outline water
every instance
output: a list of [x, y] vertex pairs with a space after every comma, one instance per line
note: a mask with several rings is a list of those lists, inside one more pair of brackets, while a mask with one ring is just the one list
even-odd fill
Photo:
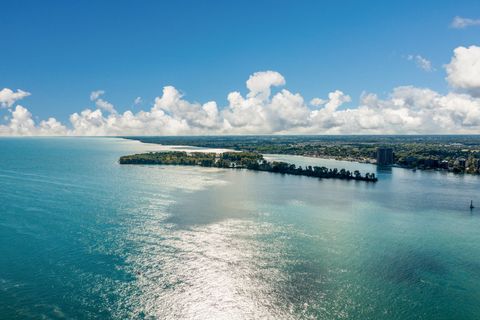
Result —
[[318, 179], [250, 171], [187, 167], [121, 166], [116, 163], [120, 155], [156, 149], [155, 146], [120, 139], [96, 138], [0, 138], [0, 319], [76, 318], [127, 319], [183, 319], [478, 319], [480, 315], [480, 210], [468, 210], [470, 199], [479, 204], [480, 177], [433, 172], [414, 172], [397, 168], [377, 172], [374, 166], [292, 156], [269, 156], [299, 164], [335, 166], [377, 173], [378, 183]]

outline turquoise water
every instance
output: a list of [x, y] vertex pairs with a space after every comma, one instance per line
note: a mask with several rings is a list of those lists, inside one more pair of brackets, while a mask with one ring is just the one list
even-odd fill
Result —
[[149, 150], [152, 146], [120, 139], [94, 138], [0, 138], [0, 319], [52, 318], [149, 319], [442, 319], [478, 319], [480, 315], [480, 210], [469, 211], [470, 198], [480, 206], [480, 178], [435, 172], [414, 172], [397, 168], [377, 172], [374, 166], [291, 156], [270, 156], [300, 164], [338, 166], [376, 172], [380, 180], [377, 184], [350, 181], [326, 180], [248, 171], [185, 167], [121, 166], [116, 163], [120, 155]]

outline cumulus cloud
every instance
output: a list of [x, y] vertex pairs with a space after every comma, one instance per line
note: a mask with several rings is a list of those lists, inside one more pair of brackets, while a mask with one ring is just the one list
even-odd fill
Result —
[[476, 96], [480, 96], [480, 47], [471, 45], [470, 47], [457, 47], [454, 51], [454, 55], [449, 63], [445, 67], [447, 74], [447, 82], [454, 88], [462, 90]]
[[253, 98], [256, 97], [259, 99], [264, 99], [270, 96], [271, 88], [273, 86], [280, 86], [285, 85], [285, 80], [283, 76], [279, 73], [275, 71], [264, 71], [260, 72], [257, 72], [250, 76], [246, 83], [247, 88], [250, 90], [248, 96]]
[[407, 58], [407, 60], [415, 62], [416, 66], [421, 69], [428, 72], [431, 72], [435, 70], [432, 65], [431, 61], [425, 58], [420, 55], [408, 55]]
[[167, 86], [163, 88], [163, 96], [155, 98], [155, 102], [151, 112], [161, 114], [163, 119], [170, 119], [177, 123], [182, 129], [185, 125], [189, 128], [202, 129], [218, 129], [220, 119], [216, 102], [211, 101], [204, 104], [187, 102], [189, 101], [183, 99], [183, 95], [177, 89], [172, 86]]
[[[276, 88], [285, 85], [285, 78], [279, 73], [271, 70], [253, 73], [246, 82], [247, 92], [233, 91], [227, 95], [227, 105], [219, 106], [214, 100], [201, 103], [187, 100], [183, 93], [173, 86], [165, 86], [150, 109], [134, 112], [130, 110], [120, 113], [108, 102], [102, 99], [104, 94], [101, 90], [93, 92], [90, 97], [95, 106], [72, 114], [66, 126], [53, 118], [36, 123], [31, 114], [24, 106], [16, 105], [0, 127], [0, 135], [180, 135], [211, 134], [283, 134], [292, 133], [315, 134], [332, 134], [461, 133], [480, 133], [480, 80], [476, 75], [480, 74], [480, 47], [472, 46], [455, 48], [451, 62], [446, 65], [447, 79], [453, 90], [445, 94], [426, 88], [403, 86], [395, 88], [385, 98], [373, 93], [362, 93], [358, 105], [350, 106], [352, 98], [340, 90], [331, 91], [327, 97], [316, 97], [307, 102], [300, 93], [292, 92], [285, 88]], [[16, 100], [7, 104], [13, 107]]]
[[100, 109], [104, 110], [111, 113], [117, 112], [116, 111], [113, 105], [109, 102], [102, 99], [97, 99], [95, 102], [97, 107]]
[[[220, 109], [214, 101], [203, 103], [190, 102], [173, 86], [166, 86], [149, 111], [142, 111], [135, 113], [128, 111], [121, 114], [103, 114], [101, 110], [86, 110], [72, 115], [70, 119], [72, 125], [71, 134], [80, 135], [133, 135], [224, 134], [304, 133], [309, 134], [412, 133], [478, 132], [480, 128], [480, 99], [465, 93], [455, 93], [442, 94], [429, 89], [410, 86], [396, 87], [387, 98], [382, 98], [372, 93], [366, 93], [361, 96], [359, 105], [349, 108], [344, 105], [351, 102], [351, 97], [339, 90], [331, 92], [321, 105], [312, 109], [306, 103], [300, 94], [283, 89], [276, 93], [258, 98], [258, 90], [254, 94], [250, 91], [244, 96], [238, 92], [233, 92], [228, 95], [228, 105]], [[262, 92], [272, 90], [268, 87], [264, 87]]]
[[451, 27], [457, 29], [462, 29], [471, 26], [479, 26], [480, 24], [480, 19], [462, 18], [464, 17], [457, 16], [455, 16], [451, 23]]
[[55, 119], [50, 117], [47, 121], [42, 121], [37, 125], [32, 118], [32, 114], [24, 107], [18, 104], [11, 113], [11, 117], [9, 117], [6, 125], [0, 125], [0, 135], [24, 136], [41, 135], [67, 135], [67, 128]]
[[18, 90], [15, 92], [12, 90], [8, 88], [3, 88], [0, 92], [0, 106], [3, 107], [11, 107], [15, 102], [24, 98], [30, 95], [30, 93], [22, 90]]
[[326, 103], [327, 101], [323, 99], [317, 97], [312, 99], [311, 98], [310, 104], [313, 106], [318, 107]]
[[95, 102], [96, 107], [102, 110], [106, 111], [110, 113], [116, 113], [116, 111], [114, 105], [107, 101], [101, 98], [100, 97], [105, 94], [105, 90], [99, 90], [91, 92], [90, 96], [90, 100]]
[[337, 90], [328, 94], [329, 101], [325, 104], [325, 110], [332, 112], [336, 111], [338, 107], [339, 107], [343, 104], [351, 101], [351, 100], [350, 96], [346, 95], [341, 91]]

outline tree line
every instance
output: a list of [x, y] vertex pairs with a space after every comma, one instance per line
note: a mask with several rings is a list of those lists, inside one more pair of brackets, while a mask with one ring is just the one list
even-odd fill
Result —
[[363, 175], [357, 170], [353, 171], [342, 169], [313, 166], [298, 167], [294, 164], [274, 161], [270, 162], [263, 158], [261, 154], [253, 152], [225, 152], [220, 154], [212, 153], [169, 151], [165, 152], [155, 152], [123, 156], [119, 160], [119, 164], [146, 164], [169, 165], [182, 165], [225, 168], [244, 168], [250, 170], [313, 177], [329, 179], [357, 180], [361, 181], [374, 182], [378, 180], [374, 173], [367, 173]]

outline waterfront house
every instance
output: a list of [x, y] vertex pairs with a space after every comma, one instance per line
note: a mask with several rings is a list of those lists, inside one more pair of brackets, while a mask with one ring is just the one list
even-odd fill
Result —
[[448, 170], [449, 168], [449, 164], [448, 160], [443, 160], [442, 162], [441, 160], [439, 167], [440, 165], [440, 168]]
[[455, 165], [461, 168], [465, 168], [466, 166], [466, 159], [462, 157], [459, 158], [458, 157], [455, 163]]

